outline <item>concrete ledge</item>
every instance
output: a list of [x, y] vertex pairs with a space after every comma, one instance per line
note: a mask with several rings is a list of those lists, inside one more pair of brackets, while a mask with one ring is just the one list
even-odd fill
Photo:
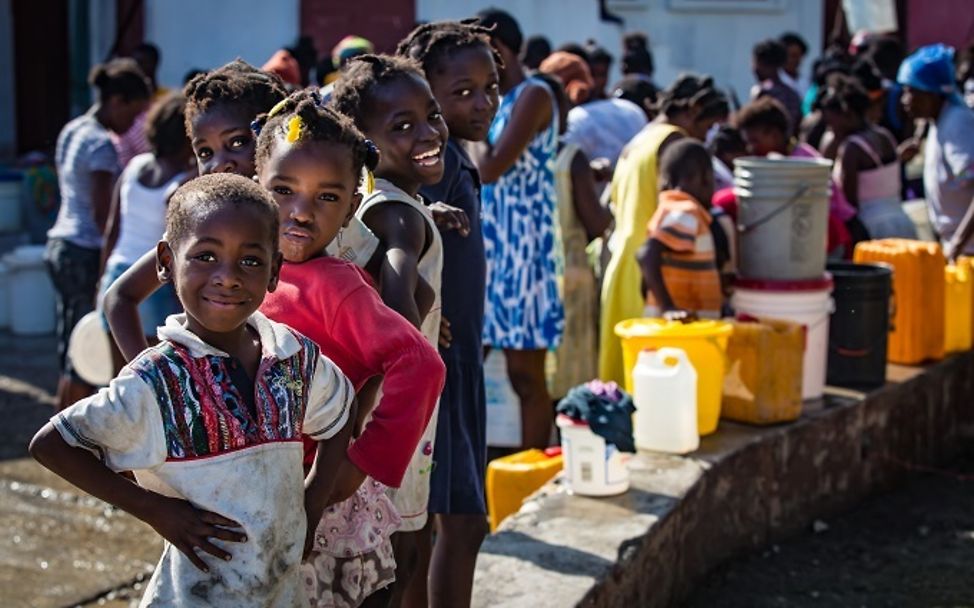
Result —
[[721, 421], [720, 432], [703, 440], [700, 450], [688, 458], [641, 452], [631, 462], [631, 490], [618, 497], [598, 499], [569, 495], [556, 480], [533, 497], [493, 535], [486, 540], [478, 559], [473, 602], [475, 606], [667, 606], [685, 598], [692, 585], [717, 564], [747, 549], [757, 548], [797, 532], [814, 520], [848, 508], [872, 491], [895, 482], [909, 464], [937, 464], [955, 453], [963, 428], [974, 420], [974, 352], [967, 352], [923, 368], [890, 367], [890, 384], [865, 396], [831, 397], [811, 405], [801, 419], [788, 425], [760, 428]]

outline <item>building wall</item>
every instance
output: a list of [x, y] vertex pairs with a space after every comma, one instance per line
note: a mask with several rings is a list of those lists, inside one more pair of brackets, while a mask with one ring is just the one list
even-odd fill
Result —
[[907, 48], [911, 51], [921, 46], [939, 42], [951, 45], [960, 50], [974, 43], [974, 4], [969, 0], [908, 0], [909, 21], [907, 31]]
[[[797, 31], [808, 41], [811, 59], [821, 51], [823, 4], [814, 0], [765, 0], [772, 7], [761, 11], [736, 10], [734, 5], [761, 4], [763, 0], [708, 0], [607, 0], [608, 9], [625, 20], [623, 27], [601, 21], [596, 0], [459, 0], [417, 0], [417, 15], [420, 20], [469, 17], [484, 6], [493, 5], [508, 11], [518, 19], [525, 35], [542, 34], [548, 37], [555, 47], [569, 41], [582, 42], [592, 37], [617, 57], [621, 52], [621, 37], [626, 32], [639, 30], [648, 34], [656, 65], [655, 81], [663, 87], [681, 73], [689, 70], [712, 74], [719, 85], [732, 87], [743, 102], [752, 83], [750, 55], [752, 46], [761, 39], [778, 36], [785, 31]], [[686, 10], [679, 7], [695, 3], [704, 8]], [[811, 60], [807, 58], [804, 71], [810, 70]], [[719, 10], [712, 7], [721, 5], [731, 7]]]
[[378, 51], [393, 52], [398, 42], [415, 26], [416, 12], [413, 0], [371, 0], [359, 3], [340, 2], [336, 0], [301, 0], [301, 34], [311, 36], [315, 43], [319, 56], [329, 54], [336, 44], [344, 37], [351, 34], [361, 36], [371, 41]]
[[161, 86], [180, 87], [185, 74], [192, 68], [211, 69], [239, 57], [260, 67], [276, 50], [295, 43], [299, 30], [299, 0], [173, 0], [145, 3], [145, 40], [156, 44], [160, 49], [162, 57], [158, 77]]

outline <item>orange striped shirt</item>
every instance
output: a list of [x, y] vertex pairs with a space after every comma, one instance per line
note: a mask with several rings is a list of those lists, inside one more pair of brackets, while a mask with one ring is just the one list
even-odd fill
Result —
[[[674, 305], [679, 308], [695, 312], [702, 317], [719, 318], [723, 300], [716, 260], [714, 242], [710, 229], [712, 218], [708, 211], [691, 196], [681, 191], [670, 190], [659, 193], [658, 208], [648, 224], [648, 237], [660, 242], [665, 248], [661, 262], [661, 274]], [[660, 316], [660, 306], [650, 290], [647, 294], [647, 316]]]

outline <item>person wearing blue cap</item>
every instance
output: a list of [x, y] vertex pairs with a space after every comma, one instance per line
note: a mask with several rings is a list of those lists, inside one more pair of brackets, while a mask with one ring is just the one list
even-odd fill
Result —
[[924, 188], [931, 218], [942, 239], [945, 255], [951, 260], [962, 254], [974, 255], [974, 243], [970, 240], [974, 229], [974, 112], [963, 103], [955, 78], [954, 49], [940, 43], [919, 48], [901, 64], [896, 80], [905, 87], [902, 102], [907, 112], [915, 119], [928, 119], [930, 124], [924, 151]]

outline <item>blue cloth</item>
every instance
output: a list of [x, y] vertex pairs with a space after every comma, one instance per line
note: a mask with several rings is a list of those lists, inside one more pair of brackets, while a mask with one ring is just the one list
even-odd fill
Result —
[[564, 311], [556, 280], [561, 266], [561, 253], [556, 231], [556, 203], [554, 168], [558, 142], [558, 107], [546, 83], [532, 78], [521, 83], [503, 97], [488, 134], [488, 142], [495, 146], [510, 122], [513, 108], [520, 96], [529, 86], [544, 87], [551, 97], [552, 119], [547, 129], [534, 137], [513, 165], [494, 183], [483, 187], [483, 226], [488, 272], [483, 339], [485, 343], [497, 348], [519, 350], [550, 349], [558, 346], [564, 326]]
[[940, 94], [948, 97], [956, 103], [962, 103], [962, 99], [958, 93], [955, 73], [954, 58], [955, 50], [951, 47], [939, 43], [922, 47], [906, 58], [900, 66], [897, 76], [897, 80], [900, 84], [923, 91]]
[[427, 201], [444, 203], [465, 210], [470, 220], [470, 234], [464, 238], [455, 230], [443, 232], [442, 314], [451, 323], [452, 345], [439, 350], [446, 366], [446, 383], [440, 399], [433, 459], [429, 512], [446, 514], [486, 514], [484, 498], [484, 478], [486, 467], [486, 407], [484, 381], [482, 336], [486, 278], [486, 261], [482, 229], [479, 173], [460, 144], [450, 138], [444, 158], [444, 178], [437, 184], [421, 188], [420, 195]]

